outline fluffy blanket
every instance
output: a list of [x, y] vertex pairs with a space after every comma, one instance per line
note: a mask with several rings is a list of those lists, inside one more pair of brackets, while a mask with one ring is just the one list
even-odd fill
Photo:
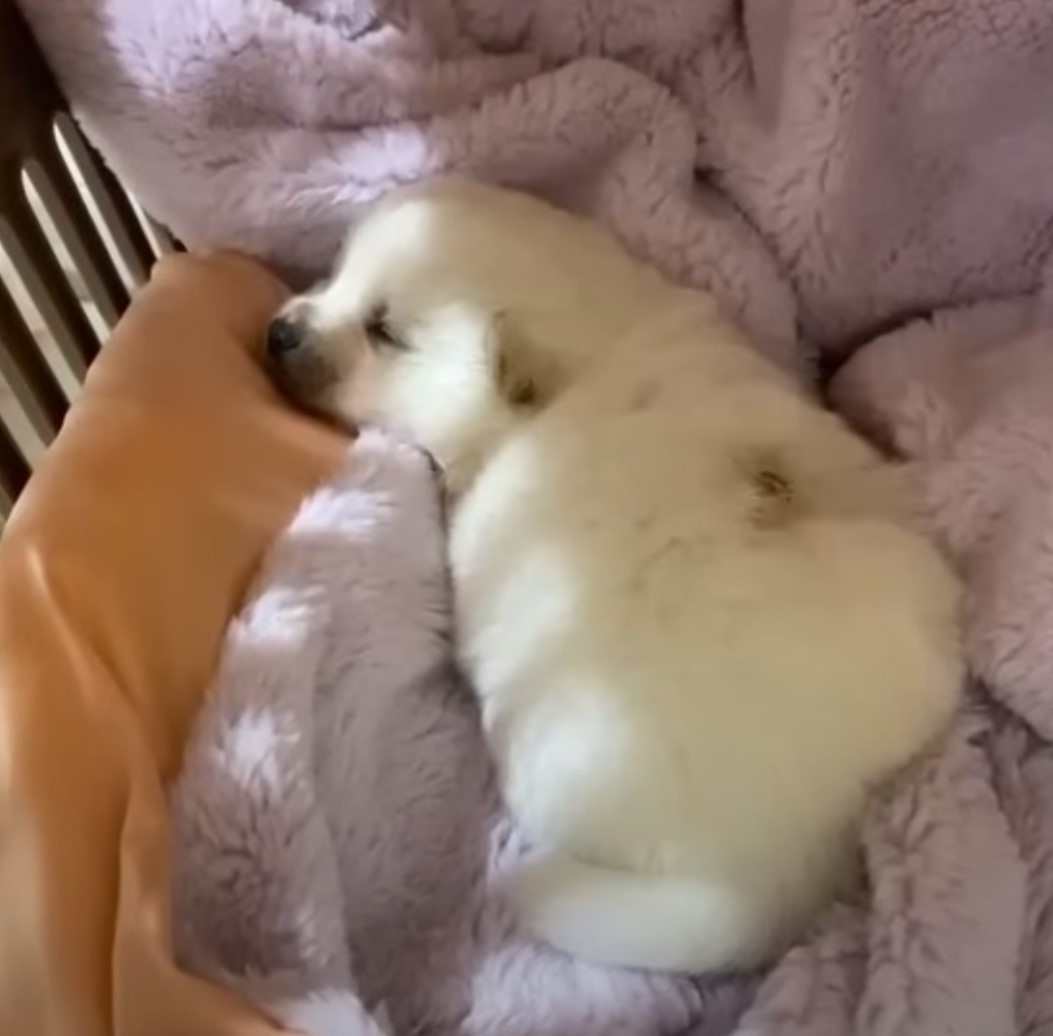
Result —
[[1053, 141], [1047, 110], [1053, 83], [1053, 9], [1043, 0], [466, 0], [20, 0], [85, 126], [148, 209], [192, 245], [239, 245], [302, 275], [326, 270], [348, 223], [364, 204], [399, 182], [451, 169], [528, 188], [595, 215], [675, 276], [714, 289], [776, 354], [789, 359], [803, 348], [854, 345], [906, 314], [1034, 289], [1053, 238]]
[[830, 386], [835, 405], [910, 464], [935, 526], [958, 558], [969, 583], [968, 648], [977, 683], [971, 707], [938, 755], [873, 813], [865, 841], [873, 891], [867, 908], [842, 906], [769, 974], [719, 982], [594, 971], [522, 942], [487, 887], [519, 846], [496, 809], [470, 705], [448, 670], [439, 513], [427, 470], [413, 454], [372, 440], [355, 447], [346, 476], [310, 502], [268, 561], [255, 597], [235, 627], [176, 797], [178, 946], [187, 964], [231, 983], [309, 1032], [566, 1032], [915, 1033], [1047, 1033], [1053, 1025], [1053, 399], [1053, 290], [1042, 288], [1053, 232], [1053, 138], [1046, 108], [1053, 88], [1053, 8], [1043, 0], [277, 0], [20, 0], [87, 129], [149, 209], [192, 245], [242, 245], [302, 278], [325, 269], [359, 208], [395, 183], [451, 169], [528, 188], [601, 219], [675, 277], [712, 289], [782, 362], [853, 355]]
[[943, 747], [874, 807], [864, 834], [871, 895], [867, 904], [838, 904], [770, 974], [724, 980], [603, 970], [568, 959], [521, 936], [493, 887], [501, 871], [523, 850], [496, 800], [471, 700], [451, 667], [440, 496], [425, 457], [371, 433], [353, 445], [345, 472], [309, 500], [270, 554], [246, 609], [231, 629], [219, 671], [173, 794], [176, 944], [185, 966], [234, 986], [290, 1025], [317, 1036], [384, 1032], [524, 1036], [691, 1033], [752, 1035], [1046, 1033], [1053, 1021], [1053, 776], [1050, 622], [1053, 612], [1053, 417], [1046, 392], [1053, 381], [1053, 339], [1040, 329], [1041, 302], [1021, 298], [915, 323], [859, 352], [833, 383], [833, 396], [847, 413], [909, 461], [930, 514], [971, 580], [969, 652], [983, 681]]
[[352, 446], [344, 473], [309, 499], [264, 565], [248, 604], [228, 634], [222, 662], [173, 793], [175, 939], [183, 964], [240, 990], [283, 1021], [313, 1036], [424, 1032], [476, 1036], [652, 1036], [685, 1032], [739, 1036], [1047, 1033], [1053, 1023], [1053, 522], [1053, 341], [1040, 300], [1017, 299], [919, 321], [874, 343], [846, 365], [831, 388], [842, 409], [908, 461], [937, 529], [956, 554], [970, 583], [969, 652], [980, 682], [945, 744], [873, 807], [864, 834], [870, 901], [836, 906], [768, 975], [727, 979], [621, 972], [588, 966], [524, 939], [495, 890], [495, 878], [524, 851], [496, 798], [471, 699], [450, 665], [450, 616], [439, 493], [427, 460], [413, 449], [369, 433]]

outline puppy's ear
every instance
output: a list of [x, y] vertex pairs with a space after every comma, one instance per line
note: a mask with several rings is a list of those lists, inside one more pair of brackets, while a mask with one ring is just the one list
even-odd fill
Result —
[[498, 314], [492, 320], [489, 332], [488, 349], [492, 374], [498, 390], [504, 399], [514, 407], [527, 409], [540, 404], [544, 379], [541, 358], [538, 352], [506, 314]]

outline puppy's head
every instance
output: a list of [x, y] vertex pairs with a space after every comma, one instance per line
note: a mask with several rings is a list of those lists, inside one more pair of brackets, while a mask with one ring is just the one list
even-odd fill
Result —
[[445, 471], [452, 489], [462, 488], [497, 444], [516, 426], [552, 399], [590, 350], [588, 311], [596, 312], [611, 288], [603, 267], [628, 261], [612, 242], [586, 223], [523, 195], [475, 184], [448, 181], [401, 191], [379, 205], [352, 234], [331, 280], [289, 301], [268, 329], [268, 356], [276, 382], [296, 402], [352, 425], [374, 424], [394, 430], [428, 450]]

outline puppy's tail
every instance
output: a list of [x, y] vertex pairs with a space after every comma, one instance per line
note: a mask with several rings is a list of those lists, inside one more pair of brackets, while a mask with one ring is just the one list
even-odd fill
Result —
[[753, 966], [764, 962], [777, 948], [779, 920], [761, 904], [745, 902], [733, 889], [715, 886], [701, 879], [667, 877], [603, 869], [556, 856], [521, 868], [506, 877], [504, 888], [527, 932], [571, 955], [602, 965], [690, 972], [706, 972]]

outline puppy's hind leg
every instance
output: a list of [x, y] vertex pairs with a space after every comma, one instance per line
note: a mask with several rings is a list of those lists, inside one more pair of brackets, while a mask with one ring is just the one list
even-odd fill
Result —
[[699, 879], [663, 877], [597, 867], [554, 855], [522, 866], [505, 877], [500, 891], [510, 900], [527, 932], [571, 955], [602, 965], [691, 972], [713, 972], [754, 966], [765, 961], [774, 950], [777, 922], [761, 906], [738, 895], [733, 888], [722, 888]]

